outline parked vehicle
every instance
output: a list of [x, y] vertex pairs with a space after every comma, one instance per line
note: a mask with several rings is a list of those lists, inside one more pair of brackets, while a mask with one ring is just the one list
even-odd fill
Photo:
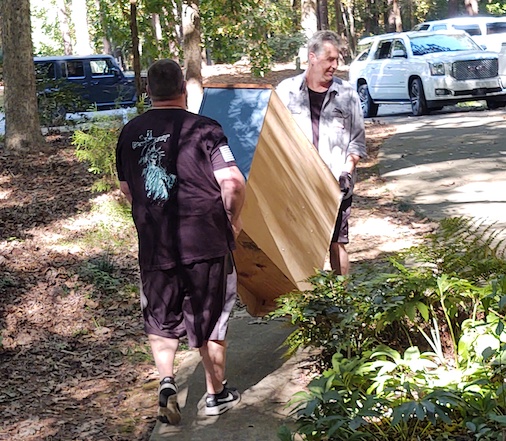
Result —
[[467, 17], [457, 17], [448, 19], [424, 22], [415, 26], [413, 30], [418, 31], [429, 30], [427, 31], [440, 30], [462, 30], [466, 32], [484, 49], [496, 52], [500, 52], [502, 43], [506, 43], [506, 17], [465, 16]]
[[372, 117], [377, 115], [379, 105], [395, 103], [411, 104], [412, 113], [417, 116], [426, 114], [432, 110], [440, 110], [444, 106], [472, 100], [486, 100], [488, 108], [497, 108], [506, 105], [506, 92], [498, 75], [498, 53], [483, 50], [463, 31], [412, 31], [369, 37], [365, 41], [365, 50], [350, 64], [349, 81], [357, 89], [365, 117]]
[[79, 109], [71, 110], [86, 110], [91, 106], [101, 109], [135, 105], [137, 98], [134, 77], [125, 75], [119, 67], [113, 57], [108, 55], [90, 55], [88, 56], [72, 56], [38, 57], [34, 58], [36, 76], [39, 83], [48, 83], [44, 88], [44, 93], [48, 94], [55, 93], [63, 87], [75, 94]]

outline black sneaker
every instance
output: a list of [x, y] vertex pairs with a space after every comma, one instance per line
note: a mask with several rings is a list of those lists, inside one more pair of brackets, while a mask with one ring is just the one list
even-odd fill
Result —
[[177, 395], [178, 389], [173, 377], [166, 377], [160, 382], [159, 391], [159, 404], [158, 419], [162, 422], [166, 424], [176, 425], [180, 423], [181, 419], [181, 414], [179, 405], [177, 399]]
[[206, 398], [206, 403], [205, 414], [208, 416], [215, 416], [220, 415], [235, 406], [240, 400], [240, 393], [234, 388], [230, 388], [225, 386], [222, 392], [218, 394], [208, 394]]

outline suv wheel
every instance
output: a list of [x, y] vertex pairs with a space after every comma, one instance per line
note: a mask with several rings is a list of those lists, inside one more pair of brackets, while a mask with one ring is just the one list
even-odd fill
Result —
[[409, 93], [411, 104], [412, 112], [414, 116], [419, 116], [427, 114], [428, 110], [424, 92], [422, 82], [419, 78], [414, 78], [410, 85]]
[[360, 100], [360, 102], [363, 113], [364, 118], [373, 117], [377, 115], [379, 105], [374, 103], [368, 91], [368, 87], [365, 82], [358, 87], [358, 93]]

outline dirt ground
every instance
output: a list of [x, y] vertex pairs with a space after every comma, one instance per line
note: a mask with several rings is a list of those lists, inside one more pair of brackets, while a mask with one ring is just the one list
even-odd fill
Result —
[[[86, 165], [77, 161], [67, 136], [56, 134], [48, 136], [48, 153], [33, 152], [22, 157], [9, 156], [0, 148], [0, 265], [0, 415], [0, 440], [94, 440], [147, 440], [155, 422], [157, 377], [145, 338], [135, 289], [116, 290], [114, 284], [116, 279], [129, 280], [134, 287], [137, 281], [135, 234], [131, 226], [119, 227], [113, 246], [105, 235], [103, 240], [89, 233], [90, 229], [100, 227], [100, 216], [93, 208], [98, 202], [120, 197], [117, 192], [101, 195], [89, 192], [95, 177], [88, 172]], [[352, 217], [350, 253], [355, 266], [372, 263], [386, 253], [411, 245], [434, 227], [430, 222], [416, 217], [414, 213], [401, 211], [377, 172], [377, 154], [383, 141], [395, 132], [395, 128], [375, 123], [366, 123], [369, 159], [360, 164]], [[204, 69], [205, 83], [243, 83], [260, 82], [276, 85], [281, 79], [298, 73], [293, 66], [282, 66], [264, 78], [253, 80], [244, 66], [217, 66]], [[112, 273], [115, 277], [102, 280], [108, 295], [98, 292], [91, 282], [91, 276]]]

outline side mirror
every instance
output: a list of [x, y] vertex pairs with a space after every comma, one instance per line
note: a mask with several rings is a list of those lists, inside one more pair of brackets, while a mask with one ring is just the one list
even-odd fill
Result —
[[407, 56], [406, 52], [402, 49], [397, 49], [392, 51], [392, 58], [407, 58]]
[[110, 70], [114, 75], [115, 76], [120, 76], [120, 72], [118, 68], [114, 67], [113, 66]]

